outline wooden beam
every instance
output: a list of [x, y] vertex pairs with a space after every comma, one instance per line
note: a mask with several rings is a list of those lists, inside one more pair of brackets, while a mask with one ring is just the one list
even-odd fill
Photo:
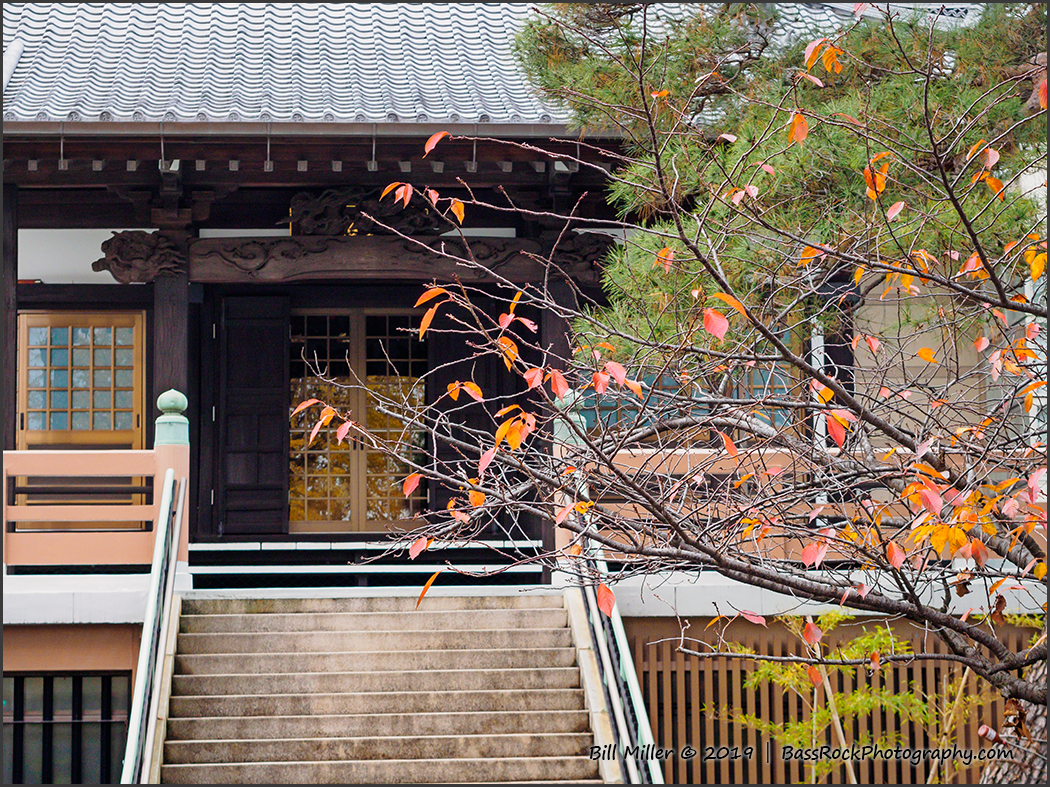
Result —
[[3, 418], [4, 450], [15, 450], [17, 407], [17, 331], [18, 223], [18, 187], [4, 183], [3, 194], [3, 327], [0, 339], [3, 355], [3, 372], [4, 378], [2, 406]]
[[501, 278], [518, 283], [546, 281], [552, 274], [556, 278], [569, 277], [586, 285], [598, 284], [600, 273], [597, 264], [608, 245], [608, 238], [592, 235], [578, 235], [559, 243], [553, 273], [535, 258], [550, 252], [550, 245], [533, 240], [510, 238], [470, 238], [470, 252], [477, 263], [476, 267], [460, 262], [466, 253], [460, 241], [450, 237], [421, 236], [406, 238], [394, 236], [312, 236], [200, 239], [191, 242], [188, 251], [189, 280], [196, 283], [272, 283], [306, 281], [456, 281], [485, 282]]

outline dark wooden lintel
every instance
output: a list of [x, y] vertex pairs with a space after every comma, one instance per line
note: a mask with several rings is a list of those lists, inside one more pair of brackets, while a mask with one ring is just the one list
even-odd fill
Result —
[[550, 270], [541, 260], [550, 250], [548, 245], [534, 240], [511, 238], [469, 238], [473, 265], [463, 261], [467, 254], [460, 241], [450, 237], [425, 237], [405, 238], [385, 236], [322, 237], [318, 236], [209, 239], [191, 241], [188, 254], [190, 281], [211, 284], [247, 282], [268, 283], [307, 281], [431, 281], [495, 281], [501, 279], [518, 283], [570, 278], [587, 286], [599, 282], [599, 263], [609, 241], [598, 236], [572, 234], [568, 240], [562, 239]]

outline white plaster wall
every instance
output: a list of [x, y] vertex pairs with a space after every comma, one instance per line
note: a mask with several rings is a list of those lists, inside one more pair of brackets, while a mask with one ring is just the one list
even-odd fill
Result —
[[94, 284], [118, 284], [108, 272], [96, 272], [91, 269], [91, 263], [102, 257], [101, 244], [112, 237], [112, 231], [103, 229], [69, 229], [61, 230], [50, 229], [46, 230], [18, 230], [18, 279], [23, 280], [39, 280], [47, 284], [89, 283]]

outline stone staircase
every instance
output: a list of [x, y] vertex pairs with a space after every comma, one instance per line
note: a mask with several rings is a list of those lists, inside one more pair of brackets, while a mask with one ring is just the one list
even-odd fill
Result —
[[161, 774], [164, 783], [301, 783], [600, 782], [598, 763], [587, 756], [594, 739], [577, 657], [562, 595], [428, 596], [416, 611], [414, 597], [326, 598], [186, 598], [182, 602]]

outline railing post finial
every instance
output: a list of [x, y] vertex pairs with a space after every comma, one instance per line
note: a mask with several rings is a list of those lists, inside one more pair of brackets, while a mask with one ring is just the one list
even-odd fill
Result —
[[189, 445], [189, 421], [182, 413], [188, 408], [188, 400], [184, 393], [171, 389], [158, 396], [157, 405], [164, 414], [156, 419], [154, 447], [165, 445]]

